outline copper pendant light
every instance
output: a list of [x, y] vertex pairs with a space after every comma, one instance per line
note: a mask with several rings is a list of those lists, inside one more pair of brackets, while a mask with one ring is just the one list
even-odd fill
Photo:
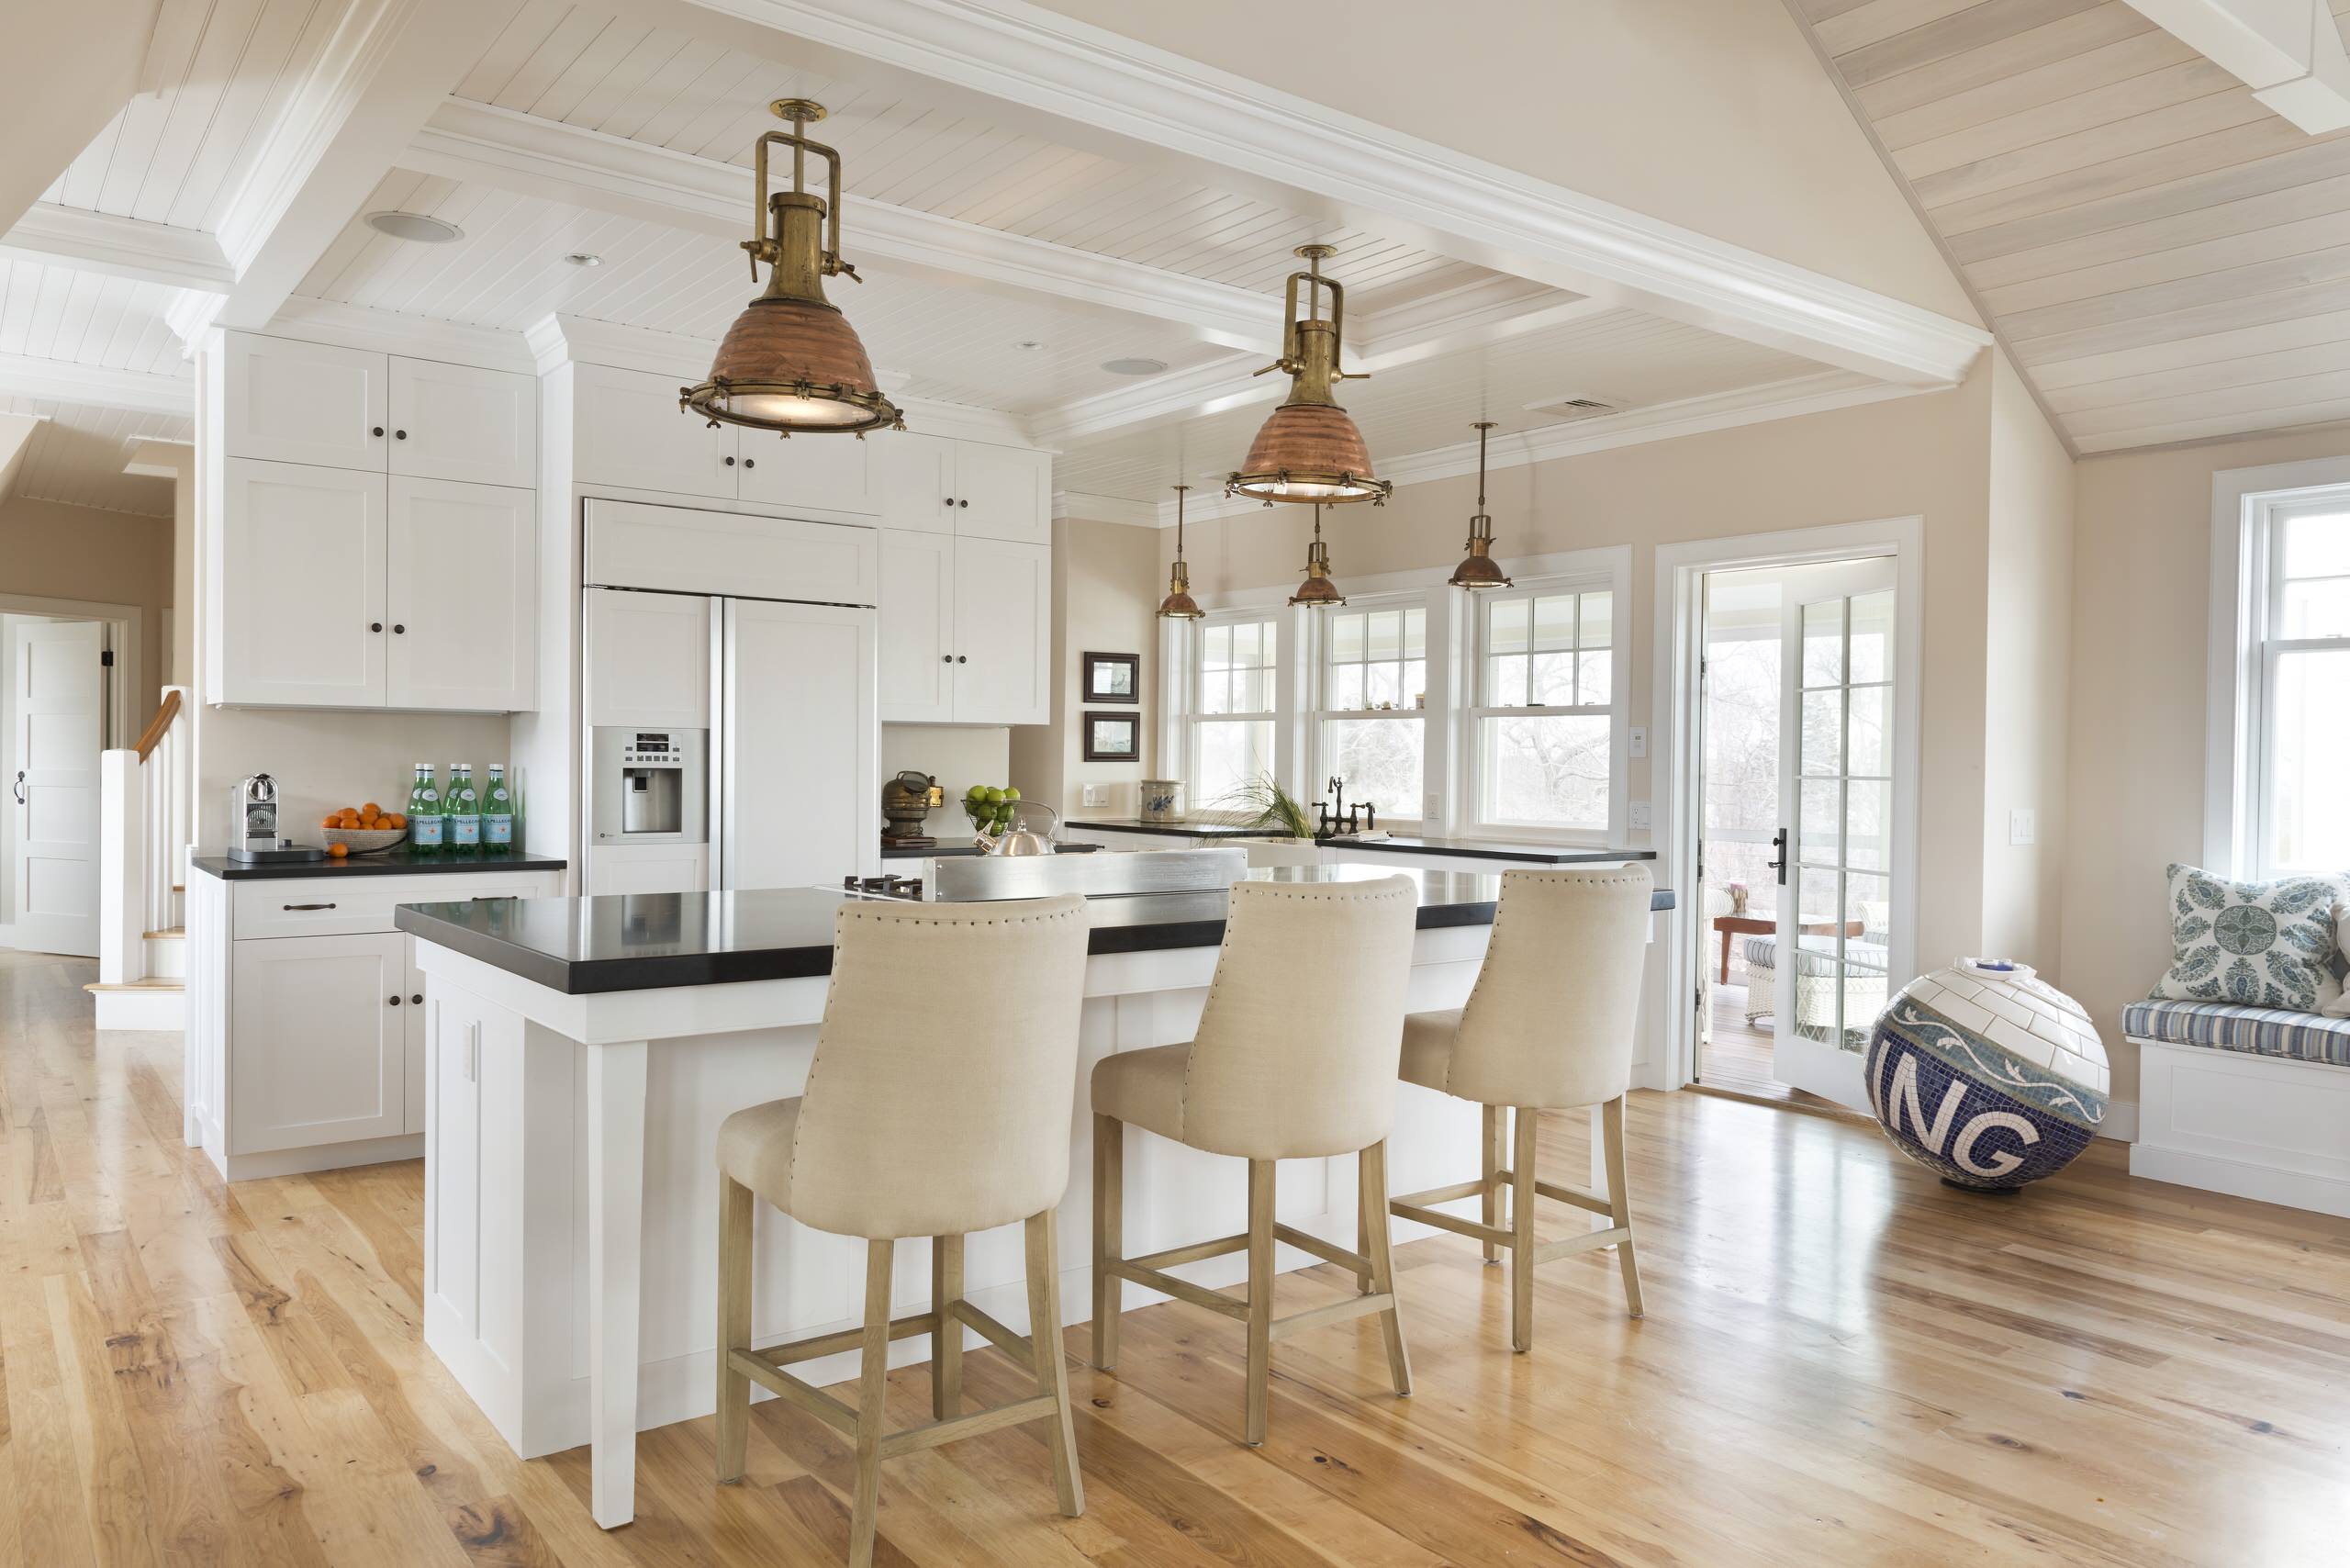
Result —
[[1315, 504], [1314, 537], [1309, 546], [1305, 577], [1296, 592], [1288, 600], [1289, 605], [1322, 609], [1343, 606], [1347, 600], [1331, 576], [1327, 547], [1321, 536], [1321, 505]]
[[[750, 255], [754, 280], [762, 261], [770, 267], [767, 289], [739, 315], [722, 342], [706, 382], [681, 390], [681, 407], [720, 422], [779, 432], [854, 432], [904, 426], [899, 409], [880, 392], [867, 353], [852, 326], [824, 297], [822, 277], [843, 274], [860, 282], [854, 268], [840, 258], [842, 178], [838, 152], [806, 138], [805, 126], [826, 116], [823, 106], [805, 99], [778, 99], [769, 106], [772, 113], [791, 122], [790, 131], [766, 131], [755, 146], [755, 239], [741, 245]], [[793, 179], [790, 192], [767, 192], [769, 144], [791, 147]], [[820, 197], [806, 191], [805, 159], [811, 151], [826, 160], [829, 195]]]
[[1170, 575], [1169, 590], [1156, 612], [1159, 618], [1192, 620], [1203, 618], [1204, 612], [1191, 594], [1188, 567], [1184, 555], [1184, 497], [1191, 486], [1180, 484], [1174, 487], [1178, 498], [1178, 546]]
[[1449, 579], [1449, 585], [1469, 589], [1511, 587], [1513, 581], [1492, 556], [1493, 539], [1492, 521], [1485, 510], [1487, 431], [1494, 427], [1494, 420], [1476, 421], [1480, 445], [1478, 497], [1475, 514], [1472, 517], [1466, 555]]
[[[1356, 423], [1336, 401], [1331, 389], [1338, 380], [1365, 377], [1370, 373], [1346, 373], [1339, 367], [1343, 320], [1343, 286], [1320, 274], [1321, 261], [1336, 252], [1328, 244], [1298, 246], [1294, 253], [1307, 261], [1309, 270], [1291, 273], [1286, 284], [1284, 335], [1281, 358], [1257, 374], [1277, 369], [1292, 375], [1292, 394], [1260, 427], [1242, 467], [1227, 476], [1226, 493], [1290, 503], [1340, 504], [1367, 500], [1382, 505], [1393, 486], [1374, 476], [1366, 444]], [[1299, 319], [1299, 285], [1305, 285], [1305, 319]], [[1326, 319], [1317, 314], [1325, 292], [1330, 308]]]

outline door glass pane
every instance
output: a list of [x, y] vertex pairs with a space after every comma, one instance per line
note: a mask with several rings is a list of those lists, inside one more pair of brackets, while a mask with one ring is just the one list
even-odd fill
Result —
[[2344, 811], [2345, 779], [2350, 779], [2350, 722], [2345, 722], [2343, 694], [2350, 689], [2350, 648], [2288, 651], [2277, 655], [2275, 689], [2270, 715], [2272, 767], [2266, 808], [2271, 868], [2338, 873], [2350, 863], [2350, 811]]
[[1892, 688], [1885, 686], [1853, 688], [1851, 691], [1847, 770], [1856, 776], [1889, 777], [1891, 770], [1888, 729], [1890, 723]]
[[1852, 779], [1846, 783], [1844, 823], [1844, 850], [1847, 864], [1855, 868], [1884, 870], [1890, 865], [1890, 783], [1884, 780]]
[[1889, 965], [1891, 878], [1886, 875], [1855, 871], [1846, 876], [1845, 919], [1859, 924], [1859, 933], [1847, 937], [1847, 963], [1883, 969]]
[[1850, 600], [1852, 629], [1849, 680], [1855, 683], [1892, 681], [1893, 678], [1893, 638], [1895, 627], [1895, 594], [1890, 588], [1856, 595]]
[[1841, 860], [1841, 831], [1843, 816], [1841, 797], [1841, 782], [1834, 778], [1806, 778], [1800, 782], [1799, 861], [1806, 866], [1835, 867]]
[[1802, 686], [1809, 688], [1837, 685], [1843, 677], [1843, 599], [1829, 599], [1802, 607]]
[[1842, 711], [1844, 693], [1840, 688], [1802, 693], [1799, 773], [1807, 777], [1834, 775], [1842, 771]]

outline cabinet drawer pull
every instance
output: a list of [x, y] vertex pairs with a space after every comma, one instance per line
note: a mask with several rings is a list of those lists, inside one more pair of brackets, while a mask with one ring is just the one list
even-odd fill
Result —
[[333, 902], [319, 902], [317, 903], [287, 903], [281, 906], [284, 910], [289, 912], [309, 912], [333, 910], [338, 906]]

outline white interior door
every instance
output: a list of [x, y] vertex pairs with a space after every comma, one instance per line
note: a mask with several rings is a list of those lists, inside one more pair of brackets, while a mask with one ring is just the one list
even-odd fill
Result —
[[95, 957], [98, 949], [100, 761], [106, 697], [103, 659], [106, 629], [103, 622], [10, 618], [14, 715], [9, 809], [18, 814], [14, 853], [15, 945], [31, 950]]
[[1894, 967], [1895, 874], [1904, 860], [1906, 792], [1897, 787], [1896, 561], [1888, 556], [1792, 568], [1783, 595], [1780, 809], [1786, 840], [1777, 869], [1774, 1073], [1783, 1082], [1855, 1109], [1867, 1109], [1861, 1068], [1871, 1027], [1890, 993]]

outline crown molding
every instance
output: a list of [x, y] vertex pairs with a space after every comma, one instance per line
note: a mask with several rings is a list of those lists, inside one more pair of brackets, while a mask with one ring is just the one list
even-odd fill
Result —
[[982, 95], [1122, 142], [1244, 175], [1254, 185], [1312, 194], [1317, 209], [1344, 216], [1395, 239], [1494, 270], [1628, 305], [1880, 378], [1929, 386], [1955, 385], [1991, 340], [1985, 330], [1684, 229], [1017, 0], [691, 0], [689, 8], [727, 21], [730, 37], [751, 26]]
[[532, 374], [537, 372], [532, 351], [523, 333], [297, 296], [288, 298], [261, 331], [413, 358]]
[[166, 375], [88, 365], [17, 354], [0, 354], [0, 394], [55, 399], [81, 405], [193, 418], [196, 389], [192, 376]]
[[201, 231], [37, 201], [0, 239], [0, 254], [111, 276], [210, 293], [225, 293], [235, 276], [216, 236]]
[[[711, 340], [555, 313], [542, 319], [522, 334], [536, 371], [543, 375], [571, 363], [585, 363], [677, 377], [683, 386], [698, 383], [707, 375], [719, 345]], [[1011, 414], [969, 406], [894, 398], [910, 428], [923, 433], [993, 444], [1026, 447], [1035, 445], [1025, 422]]]
[[[1930, 393], [1946, 388], [1890, 384], [1846, 372], [1825, 372], [1491, 439], [1486, 465], [1489, 471], [1517, 467], [1557, 459]], [[1378, 474], [1398, 487], [1466, 476], [1478, 471], [1478, 445], [1472, 441], [1381, 461]], [[1220, 497], [1189, 506], [1191, 519], [1226, 517], [1263, 509], [1262, 501]], [[1159, 503], [1159, 527], [1173, 527], [1173, 505]]]
[[1134, 500], [1083, 492], [1056, 491], [1052, 497], [1051, 514], [1054, 520], [1080, 521], [1157, 529], [1159, 525], [1159, 508], [1157, 502]]
[[[744, 234], [750, 172], [739, 166], [471, 100], [448, 98], [439, 106], [401, 160], [404, 167], [738, 241]], [[1278, 297], [851, 195], [845, 196], [844, 222], [854, 254], [968, 287], [977, 284], [1181, 325], [1207, 342], [1261, 350], [1279, 342], [1282, 301]]]

